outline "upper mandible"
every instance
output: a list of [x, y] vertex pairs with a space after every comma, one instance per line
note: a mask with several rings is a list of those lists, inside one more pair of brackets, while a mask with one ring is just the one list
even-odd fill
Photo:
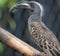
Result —
[[24, 2], [19, 2], [21, 3], [17, 3], [10, 8], [9, 12], [10, 12], [17, 8], [18, 10], [18, 8], [22, 8], [31, 9], [30, 5], [28, 3]]

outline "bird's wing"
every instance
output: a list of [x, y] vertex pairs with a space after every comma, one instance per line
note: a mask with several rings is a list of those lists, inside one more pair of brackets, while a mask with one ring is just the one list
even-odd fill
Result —
[[[29, 30], [33, 40], [35, 40], [35, 42], [42, 50], [43, 48], [43, 51], [47, 53], [49, 52], [49, 53], [53, 54], [49, 56], [59, 56], [60, 54], [60, 45], [56, 37], [51, 31], [52, 30], [50, 30], [45, 26], [43, 22], [32, 22], [30, 25], [30, 29]], [[46, 51], [47, 51], [47, 52], [46, 52]]]

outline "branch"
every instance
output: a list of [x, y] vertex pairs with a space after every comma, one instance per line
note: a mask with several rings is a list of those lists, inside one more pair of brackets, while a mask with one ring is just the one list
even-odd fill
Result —
[[3, 29], [0, 27], [0, 40], [7, 45], [14, 49], [15, 49], [26, 56], [47, 56], [47, 55], [41, 52], [40, 52], [26, 43], [16, 37], [7, 31]]

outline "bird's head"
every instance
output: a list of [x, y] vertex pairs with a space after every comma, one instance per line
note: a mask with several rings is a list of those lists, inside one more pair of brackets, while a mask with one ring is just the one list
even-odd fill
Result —
[[23, 8], [30, 9], [32, 12], [28, 19], [28, 25], [29, 27], [31, 23], [37, 21], [35, 22], [39, 21], [38, 22], [42, 21], [43, 11], [43, 6], [39, 3], [35, 1], [27, 1], [25, 2], [21, 2], [17, 3], [13, 6], [11, 7], [10, 11], [11, 11], [16, 8]]
[[32, 14], [30, 15], [32, 19], [33, 18], [32, 20], [36, 20], [40, 21], [42, 19], [43, 13], [43, 6], [39, 3], [35, 1], [28, 1], [24, 2], [19, 2], [15, 4], [15, 5], [11, 7], [9, 11], [11, 11], [15, 9], [22, 8], [30, 9], [32, 12]]

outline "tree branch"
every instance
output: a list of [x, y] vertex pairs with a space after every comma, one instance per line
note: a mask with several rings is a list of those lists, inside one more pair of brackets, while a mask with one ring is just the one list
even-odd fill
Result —
[[41, 52], [40, 52], [26, 43], [16, 37], [7, 31], [3, 29], [0, 27], [0, 40], [7, 45], [14, 49], [15, 49], [26, 56], [47, 56], [47, 55]]

